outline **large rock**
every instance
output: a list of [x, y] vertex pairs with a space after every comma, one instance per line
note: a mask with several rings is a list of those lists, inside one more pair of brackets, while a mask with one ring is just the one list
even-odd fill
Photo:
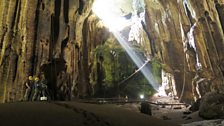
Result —
[[199, 110], [201, 99], [197, 99], [196, 102], [195, 101], [189, 109], [190, 111], [194, 112]]
[[148, 115], [152, 115], [151, 107], [149, 103], [145, 102], [142, 102], [141, 105], [141, 111], [140, 109], [141, 113], [143, 113]]
[[201, 104], [199, 108], [199, 116], [203, 117], [201, 118], [209, 119], [220, 118], [224, 118], [224, 94], [219, 93], [215, 92], [212, 92], [208, 93], [204, 96], [203, 96], [201, 100]]

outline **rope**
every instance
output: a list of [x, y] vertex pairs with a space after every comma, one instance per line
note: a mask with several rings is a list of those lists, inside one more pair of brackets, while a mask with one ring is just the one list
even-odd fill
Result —
[[184, 63], [183, 68], [184, 66], [184, 72], [183, 77], [184, 75], [183, 81], [183, 85], [181, 93], [179, 100], [180, 101], [181, 101], [184, 93], [186, 80], [186, 73], [185, 75], [186, 71], [186, 67], [185, 69], [186, 64], [186, 60], [185, 62], [186, 56], [186, 51], [184, 49], [184, 56], [183, 60], [184, 58]]
[[[186, 80], [186, 75], [185, 74], [186, 70], [185, 65], [186, 67], [186, 60], [185, 62], [186, 56], [186, 52], [184, 49], [184, 59], [183, 57], [184, 61], [184, 66], [183, 64], [184, 69], [184, 73], [183, 77], [184, 75], [183, 81], [183, 85], [181, 93], [179, 100], [180, 103], [181, 101], [184, 93]], [[181, 13], [181, 9], [179, 4], [178, 7], [178, 9]], [[181, 23], [182, 21], [179, 13], [178, 18], [179, 16]]]
[[185, 64], [185, 55], [184, 57], [184, 72], [183, 85], [181, 93], [179, 100], [180, 101], [181, 101], [184, 93], [186, 80], [186, 75], [185, 72], [186, 72], [185, 68], [186, 70], [185, 66], [186, 62]]
[[123, 80], [119, 83], [117, 84], [119, 85], [125, 82], [131, 78], [136, 74], [147, 65], [147, 63], [151, 60], [147, 60], [141, 67], [140, 66], [138, 70], [137, 70], [125, 79]]

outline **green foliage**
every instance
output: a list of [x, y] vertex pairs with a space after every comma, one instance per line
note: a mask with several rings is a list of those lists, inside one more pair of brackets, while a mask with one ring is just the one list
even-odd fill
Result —
[[124, 96], [127, 95], [130, 97], [128, 98], [139, 98], [140, 93], [141, 94], [143, 94], [147, 97], [152, 96], [155, 92], [151, 85], [149, 83], [141, 73], [140, 72], [137, 76], [136, 74], [136, 77], [132, 79], [127, 82], [128, 83], [127, 86], [121, 94], [122, 95]]
[[162, 82], [161, 74], [162, 68], [161, 64], [157, 61], [159, 60], [153, 59], [151, 62], [151, 69], [153, 76], [157, 83], [161, 84]]
[[[102, 92], [104, 97], [115, 97], [119, 95], [123, 96], [128, 95], [131, 99], [131, 97], [136, 98], [142, 93], [146, 95], [152, 95], [154, 92], [153, 88], [149, 85], [149, 83], [145, 78], [140, 72], [136, 75], [126, 82], [126, 86], [121, 89], [118, 88], [120, 88], [118, 84], [123, 80], [130, 76], [131, 74], [135, 72], [136, 69], [138, 69], [122, 47], [119, 44], [116, 40], [112, 39], [108, 39], [105, 43], [104, 45], [101, 45], [96, 48], [93, 53], [94, 53], [95, 57], [94, 64], [92, 68], [93, 73], [91, 77], [89, 78], [93, 81], [91, 81], [95, 86], [96, 94], [101, 94], [100, 96], [102, 97]], [[143, 49], [137, 46], [134, 46], [135, 50], [140, 56], [144, 57]], [[98, 68], [96, 67], [101, 67], [103, 68], [100, 74], [96, 72]], [[102, 85], [99, 80], [99, 75], [103, 73], [102, 83]], [[157, 68], [156, 66], [155, 72], [156, 76], [158, 73]], [[97, 66], [97, 62], [99, 65], [99, 62], [101, 66]], [[96, 93], [99, 92], [101, 93]]]

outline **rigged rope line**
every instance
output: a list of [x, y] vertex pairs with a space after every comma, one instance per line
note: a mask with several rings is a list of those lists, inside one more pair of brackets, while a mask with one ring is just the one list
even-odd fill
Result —
[[[179, 101], [180, 103], [184, 94], [185, 87], [186, 79], [186, 67], [185, 69], [186, 65], [186, 60], [185, 62], [187, 52], [184, 50], [184, 55], [183, 62], [184, 60], [183, 68], [184, 66], [183, 70], [184, 68], [183, 79], [183, 84], [180, 96]], [[189, 32], [190, 32], [190, 31], [189, 30]]]
[[[185, 72], [186, 72], [186, 68], [185, 67], [186, 67], [186, 61], [185, 60], [186, 59], [186, 54], [187, 52], [184, 50], [184, 58], [183, 58], [183, 61], [184, 61], [183, 67], [184, 67], [184, 73], [183, 73], [183, 86], [182, 87], [181, 93], [179, 98], [179, 102], [181, 102], [182, 99], [184, 94], [184, 90], [185, 90], [185, 83], [186, 83], [186, 73]], [[178, 10], [180, 10], [180, 5], [178, 5]], [[184, 1], [184, 4], [186, 4], [185, 2], [187, 1]], [[180, 14], [178, 16], [180, 18]], [[180, 24], [182, 20], [180, 20]], [[183, 45], [183, 46], [185, 46]], [[186, 9], [186, 8], [185, 9]], [[187, 13], [187, 12], [186, 12]], [[192, 27], [191, 27], [192, 28]], [[190, 31], [189, 31], [190, 32]], [[184, 36], [185, 37], [185, 36]], [[183, 43], [184, 44], [184, 43]]]
[[185, 75], [186, 70], [185, 65], [186, 67], [185, 55], [184, 58], [184, 72], [183, 85], [181, 93], [179, 100], [180, 101], [181, 101], [184, 93], [186, 80], [186, 73]]
[[125, 79], [123, 80], [119, 83], [117, 84], [119, 85], [125, 82], [131, 78], [136, 74], [147, 65], [147, 63], [151, 60], [147, 60], [141, 67], [140, 66], [138, 70], [137, 70]]

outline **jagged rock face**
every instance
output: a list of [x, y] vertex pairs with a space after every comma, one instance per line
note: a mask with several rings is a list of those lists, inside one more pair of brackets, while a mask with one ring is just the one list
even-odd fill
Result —
[[91, 6], [94, 1], [76, 0], [52, 0], [48, 1], [42, 0], [37, 0], [30, 2], [26, 0], [1, 0], [0, 28], [0, 47], [1, 53], [0, 60], [1, 64], [0, 75], [0, 91], [1, 101], [13, 101], [22, 99], [24, 91], [24, 82], [26, 77], [30, 75], [38, 76], [38, 74], [43, 71], [48, 81], [48, 85], [54, 99], [71, 99], [71, 89], [77, 89], [76, 94], [81, 97], [87, 96], [89, 91], [89, 66], [91, 62], [89, 55], [92, 49], [96, 47], [97, 44], [103, 43], [104, 39], [108, 33], [98, 24], [98, 20], [91, 12]]
[[[35, 0], [31, 2], [24, 0], [0, 0], [0, 82], [0, 101], [10, 101], [21, 100], [23, 96], [23, 90], [25, 78], [29, 75], [37, 75], [43, 71], [49, 83], [53, 99], [62, 99], [60, 100], [70, 99], [72, 94], [79, 97], [85, 97], [90, 95], [92, 91], [91, 86], [90, 75], [97, 72], [93, 71], [92, 66], [96, 59], [93, 51], [98, 45], [102, 45], [111, 36], [107, 29], [103, 26], [97, 17], [90, 11], [94, 0]], [[152, 0], [154, 1], [145, 0], [146, 22], [143, 35], [145, 42], [141, 46], [146, 48], [146, 56], [157, 58], [163, 64], [163, 68], [167, 73], [171, 73], [174, 77], [177, 93], [183, 100], [191, 100], [194, 98], [198, 98], [205, 93], [212, 90], [224, 92], [223, 86], [224, 60], [223, 50], [224, 48], [224, 0], [201, 0], [196, 2], [195, 0]]]
[[223, 22], [224, 0], [203, 0], [199, 1], [189, 0], [173, 0], [169, 1], [161, 0], [157, 0], [153, 1], [145, 1], [146, 5], [147, 25], [147, 29], [151, 35], [150, 39], [153, 46], [152, 50], [154, 51], [155, 56], [158, 56], [168, 69], [166, 71], [173, 74], [176, 84], [177, 95], [186, 100], [190, 100], [194, 97], [196, 99], [205, 94], [206, 92], [214, 90], [218, 91], [223, 92], [223, 63], [224, 59], [223, 50], [224, 49]]

